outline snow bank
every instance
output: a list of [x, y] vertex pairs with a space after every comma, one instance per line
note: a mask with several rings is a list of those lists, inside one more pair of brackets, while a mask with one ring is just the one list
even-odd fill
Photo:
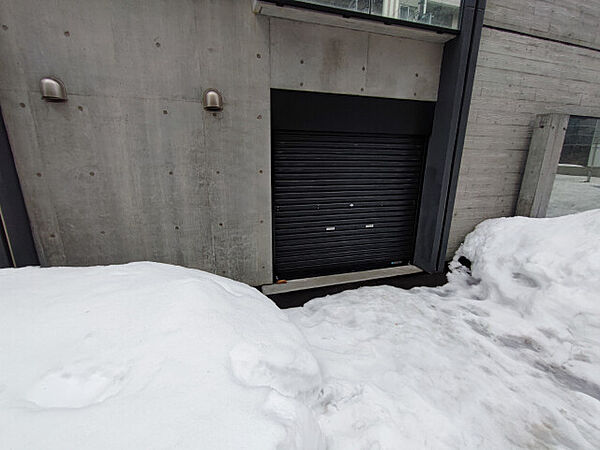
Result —
[[0, 275], [0, 449], [125, 448], [280, 449], [515, 448], [597, 448], [600, 433], [600, 209], [572, 216], [549, 219], [508, 218], [486, 221], [468, 236], [454, 259], [448, 285], [440, 288], [420, 288], [407, 291], [386, 286], [363, 288], [311, 301], [304, 307], [280, 312], [269, 300], [248, 286], [199, 271], [149, 263], [94, 268], [4, 269]]
[[[309, 340], [323, 372], [323, 390], [315, 409], [330, 449], [367, 448], [393, 449], [400, 448], [596, 448], [600, 439], [600, 223], [600, 210], [552, 219], [510, 218], [486, 221], [469, 235], [453, 261], [449, 284], [439, 289], [422, 288], [406, 291], [390, 287], [363, 288], [315, 300], [288, 313]], [[471, 261], [470, 270], [458, 262], [461, 256]]]
[[[505, 218], [486, 221], [479, 225], [474, 232], [467, 236], [452, 263], [453, 273], [450, 277], [451, 285], [458, 287], [464, 286], [465, 282], [472, 286], [477, 282], [477, 295], [509, 304], [525, 315], [536, 309], [542, 309], [541, 314], [553, 306], [544, 301], [549, 289], [553, 295], [561, 289], [592, 292], [599, 287], [600, 279], [600, 209], [582, 213], [548, 219], [534, 219], [521, 217]], [[598, 308], [598, 298], [574, 295], [578, 302], [573, 302], [566, 291], [567, 298], [554, 295], [550, 303], [560, 302], [560, 309], [576, 306], [577, 310]], [[462, 255], [472, 262], [472, 277], [466, 276], [458, 260]]]
[[33, 268], [0, 270], [0, 449], [87, 449], [132, 448], [147, 449], [188, 448], [218, 449], [320, 448], [322, 438], [313, 413], [308, 407], [320, 386], [320, 370], [299, 331], [267, 298], [246, 285], [199, 271], [149, 262], [107, 267], [39, 269]]

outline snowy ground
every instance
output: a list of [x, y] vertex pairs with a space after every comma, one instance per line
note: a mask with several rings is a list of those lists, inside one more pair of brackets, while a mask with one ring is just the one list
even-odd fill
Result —
[[[243, 284], [198, 271], [150, 263], [98, 268], [0, 269], [0, 449], [126, 448], [281, 449], [514, 448], [598, 448], [600, 429], [600, 210], [551, 219], [508, 218], [485, 221], [467, 238], [456, 258], [446, 287], [405, 290], [389, 287], [364, 288], [310, 301], [305, 307], [281, 312], [269, 300]], [[471, 271], [457, 262], [459, 254], [472, 261]]]
[[563, 175], [557, 174], [553, 186], [546, 216], [549, 217], [555, 217], [600, 208], [600, 178], [591, 178], [590, 182], [586, 182], [587, 177], [573, 176]]
[[302, 329], [318, 359], [323, 375], [323, 392], [316, 412], [330, 448], [484, 448], [489, 449], [526, 448], [597, 448], [600, 441], [600, 249], [600, 209], [583, 214], [552, 219], [511, 218], [486, 221], [469, 236], [459, 252], [473, 261], [472, 274], [456, 265], [448, 285], [437, 289], [424, 288], [405, 291], [390, 287], [367, 287], [312, 301], [303, 308], [290, 311], [290, 317]]
[[0, 449], [245, 449], [294, 448], [314, 448], [318, 425], [302, 421], [313, 418], [303, 401], [320, 387], [320, 370], [301, 333], [273, 303], [249, 286], [196, 270], [151, 263], [136, 263], [122, 266], [42, 269], [0, 269]]

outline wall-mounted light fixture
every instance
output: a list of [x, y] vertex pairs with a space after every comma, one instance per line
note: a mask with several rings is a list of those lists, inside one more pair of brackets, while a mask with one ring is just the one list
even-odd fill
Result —
[[207, 89], [203, 95], [203, 106], [205, 110], [214, 112], [217, 111], [222, 111], [223, 107], [223, 103], [222, 96], [218, 90], [214, 89]]
[[51, 77], [45, 77], [40, 80], [40, 88], [42, 96], [42, 99], [48, 102], [63, 102], [67, 101], [67, 94], [66, 89], [63, 82], [57, 78]]

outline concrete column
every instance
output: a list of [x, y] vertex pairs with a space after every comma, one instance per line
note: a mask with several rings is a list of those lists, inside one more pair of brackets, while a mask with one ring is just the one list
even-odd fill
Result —
[[550, 196], [561, 153], [569, 118], [567, 114], [543, 114], [536, 117], [533, 133], [530, 144], [527, 161], [519, 195], [516, 211], [516, 215], [534, 217], [545, 217]]

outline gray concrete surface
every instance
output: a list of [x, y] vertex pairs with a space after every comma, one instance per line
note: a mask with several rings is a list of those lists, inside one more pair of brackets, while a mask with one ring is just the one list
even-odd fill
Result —
[[[6, 68], [0, 75], [0, 100], [40, 255], [45, 265], [82, 265], [114, 263], [145, 259], [201, 268], [256, 284], [271, 281], [270, 193], [268, 21], [235, 1], [179, 2], [175, 5], [158, 1], [88, 1], [60, 0], [56, 2], [7, 1], [0, 6], [3, 27], [0, 54]], [[39, 99], [38, 79], [45, 75], [56, 75], [65, 82], [70, 98], [66, 104], [46, 104]], [[203, 89], [213, 86], [224, 92], [225, 110], [215, 116], [204, 112], [200, 101]]]
[[436, 101], [443, 47], [440, 43], [424, 42], [339, 28], [316, 25], [280, 19], [271, 19], [271, 84], [274, 88], [312, 91], [431, 101]]
[[569, 116], [564, 114], [545, 114], [537, 116], [531, 140], [516, 209], [516, 215], [531, 217], [545, 217], [563, 144], [567, 127]]
[[[467, 234], [479, 223], [486, 219], [514, 215], [536, 114], [553, 113], [600, 117], [600, 54], [599, 50], [598, 17], [600, 13], [600, 0], [585, 2], [568, 0], [487, 0], [485, 16], [468, 124], [467, 128], [448, 248], [448, 256], [452, 255]], [[572, 42], [586, 47], [575, 47]]]
[[600, 177], [593, 177], [588, 181], [587, 176], [574, 176], [557, 174], [555, 178], [546, 214], [546, 217], [554, 217], [586, 211], [594, 209], [600, 209]]
[[[196, 267], [255, 285], [272, 283], [269, 88], [279, 87], [428, 100], [435, 98], [442, 45], [319, 25], [302, 24], [253, 14], [250, 0], [163, 1], [157, 0], [57, 0], [49, 3], [32, 0], [6, 0], [0, 3], [0, 100], [39, 255], [44, 265], [89, 265], [151, 260]], [[49, 75], [62, 78], [70, 98], [66, 104], [47, 104], [40, 99], [38, 80]], [[223, 91], [225, 110], [215, 115], [202, 110], [201, 93], [210, 86]]]
[[408, 275], [423, 272], [420, 268], [410, 265], [393, 267], [340, 274], [328, 275], [308, 278], [298, 279], [262, 286], [261, 291], [266, 295], [271, 295], [302, 290], [364, 281]]

